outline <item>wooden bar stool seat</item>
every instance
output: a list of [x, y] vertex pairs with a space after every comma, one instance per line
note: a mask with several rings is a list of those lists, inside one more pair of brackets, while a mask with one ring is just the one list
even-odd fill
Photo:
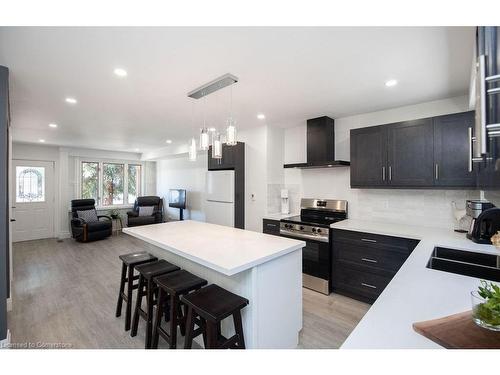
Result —
[[[135, 268], [139, 274], [139, 279], [135, 310], [132, 322], [131, 336], [133, 337], [137, 335], [139, 317], [146, 319], [146, 333], [145, 348], [148, 349], [151, 347], [151, 339], [153, 323], [153, 308], [156, 303], [155, 295], [157, 288], [156, 284], [153, 282], [155, 277], [179, 270], [179, 267], [170, 263], [165, 260], [157, 260], [159, 261], [143, 264], [135, 267]], [[146, 310], [142, 310], [142, 298], [146, 295]]]
[[[241, 316], [241, 310], [250, 302], [245, 298], [237, 295], [222, 288], [216, 284], [212, 284], [195, 292], [182, 296], [181, 300], [188, 308], [187, 313], [185, 349], [190, 349], [192, 345], [192, 339], [201, 333], [194, 331], [195, 319], [197, 315], [203, 322], [199, 330], [206, 334], [206, 349], [213, 349], [234, 348], [245, 349], [244, 337]], [[232, 315], [233, 317], [235, 331], [235, 335], [229, 338], [224, 337], [221, 333], [221, 321]]]
[[[134, 275], [134, 270], [136, 266], [150, 262], [157, 261], [158, 258], [146, 252], [134, 252], [136, 253], [131, 253], [120, 255], [119, 258], [122, 262], [122, 267], [120, 283], [120, 287], [116, 310], [116, 317], [120, 317], [124, 300], [126, 303], [125, 328], [126, 331], [130, 330], [132, 305], [132, 296], [133, 290], [138, 288], [138, 283], [134, 284], [134, 281], [139, 279], [139, 275]], [[126, 294], [125, 291], [125, 286], [126, 288]]]
[[[182, 336], [185, 334], [185, 312], [183, 315], [180, 299], [181, 296], [200, 289], [207, 284], [207, 281], [197, 276], [192, 274], [185, 270], [181, 270], [157, 277], [154, 280], [159, 289], [156, 317], [153, 332], [152, 344], [151, 347], [156, 349], [158, 346], [159, 335], [169, 343], [171, 349], [175, 349], [177, 341], [177, 328], [179, 325]], [[169, 303], [170, 315], [169, 324], [170, 328], [169, 333], [161, 327], [162, 318], [167, 301]]]

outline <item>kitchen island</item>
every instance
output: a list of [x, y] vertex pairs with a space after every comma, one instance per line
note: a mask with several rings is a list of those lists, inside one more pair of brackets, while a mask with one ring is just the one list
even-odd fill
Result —
[[[124, 233], [145, 241], [144, 250], [149, 252], [207, 280], [248, 299], [251, 303], [242, 310], [243, 326], [247, 348], [295, 348], [298, 343], [298, 335], [302, 327], [302, 248], [306, 244], [301, 241], [239, 229], [201, 222], [187, 220], [122, 229]], [[222, 326], [222, 334], [231, 336], [234, 332], [232, 321], [226, 319]]]

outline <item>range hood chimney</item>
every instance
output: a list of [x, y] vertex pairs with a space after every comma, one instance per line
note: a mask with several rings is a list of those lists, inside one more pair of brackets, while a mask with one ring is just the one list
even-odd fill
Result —
[[307, 120], [307, 163], [289, 164], [285, 164], [284, 168], [318, 168], [339, 167], [350, 166], [350, 161], [339, 160], [335, 159], [335, 120], [326, 116], [316, 118]]

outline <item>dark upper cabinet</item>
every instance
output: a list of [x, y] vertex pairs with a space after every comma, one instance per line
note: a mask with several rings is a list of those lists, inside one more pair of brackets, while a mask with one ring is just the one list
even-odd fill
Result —
[[434, 180], [433, 159], [433, 126], [432, 119], [423, 119], [419, 120], [411, 121], [387, 125], [388, 141], [388, 181], [390, 185], [416, 187], [433, 185]]
[[324, 116], [318, 118], [307, 120], [307, 165], [321, 165], [335, 160], [334, 120], [328, 117]]
[[350, 137], [350, 148], [351, 166], [350, 170], [351, 176], [351, 187], [362, 186], [382, 186], [387, 185], [387, 135], [386, 128], [382, 126], [356, 129], [351, 130]]
[[435, 179], [434, 184], [437, 186], [462, 187], [470, 187], [476, 185], [476, 174], [475, 170], [470, 170], [471, 162], [471, 143], [464, 141], [469, 139], [470, 135], [474, 126], [474, 112], [461, 113], [436, 117], [434, 119], [434, 147]]
[[461, 113], [377, 126], [351, 130], [350, 138], [351, 156], [351, 187], [358, 188], [374, 188], [453, 187], [464, 187], [475, 188], [477, 171], [478, 167], [474, 164], [474, 170], [470, 172], [470, 143], [469, 128], [473, 126], [474, 118], [474, 112]]
[[237, 162], [238, 156], [242, 149], [242, 143], [238, 143], [238, 144], [234, 146], [230, 146], [223, 143], [222, 155], [222, 159], [216, 159], [212, 158], [212, 146], [209, 147], [208, 154], [208, 170], [219, 170], [234, 169]]

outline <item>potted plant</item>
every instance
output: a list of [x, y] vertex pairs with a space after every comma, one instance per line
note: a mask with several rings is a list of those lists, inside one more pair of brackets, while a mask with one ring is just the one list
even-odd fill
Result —
[[118, 219], [120, 216], [119, 210], [113, 209], [110, 213], [111, 218], [114, 219]]
[[472, 297], [472, 307], [473, 305], [472, 313], [473, 319], [476, 324], [482, 327], [495, 331], [500, 331], [500, 286], [493, 283], [481, 280], [481, 286], [478, 287], [478, 290], [471, 293]]

